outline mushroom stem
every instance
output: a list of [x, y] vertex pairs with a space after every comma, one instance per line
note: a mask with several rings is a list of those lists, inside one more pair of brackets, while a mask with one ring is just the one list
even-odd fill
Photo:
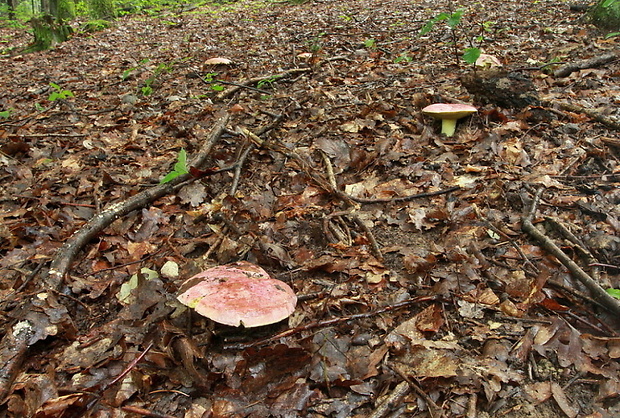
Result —
[[454, 134], [456, 129], [457, 119], [442, 119], [442, 129], [441, 133], [445, 134], [448, 137], [452, 137]]

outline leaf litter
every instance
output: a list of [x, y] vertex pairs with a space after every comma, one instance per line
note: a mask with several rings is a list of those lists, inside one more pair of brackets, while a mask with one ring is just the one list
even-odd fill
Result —
[[[532, 221], [604, 287], [619, 288], [617, 128], [618, 69], [617, 62], [555, 76], [542, 65], [555, 61], [571, 62], [617, 50], [615, 38], [606, 39], [561, 3], [486, 2], [483, 6], [462, 4], [467, 24], [485, 31], [484, 52], [498, 57], [507, 73], [456, 67], [451, 32], [438, 26], [422, 38], [416, 36], [440, 5], [400, 1], [306, 2], [298, 5], [252, 1], [207, 5], [188, 12], [167, 10], [165, 20], [141, 16], [120, 18], [117, 26], [95, 34], [80, 34], [48, 52], [2, 57], [0, 110], [11, 109], [11, 118], [0, 122], [2, 197], [0, 237], [2, 359], [9, 360], [21, 353], [25, 361], [8, 363], [1, 376], [3, 416], [214, 416], [490, 416], [610, 416], [618, 413], [618, 314], [609, 313], [546, 248], [520, 229], [541, 187], [545, 188]], [[182, 282], [204, 269], [240, 260], [256, 263], [293, 288], [301, 301], [289, 321], [252, 330], [221, 326], [187, 311], [175, 300]], [[115, 218], [81, 250], [57, 289], [43, 280], [63, 243], [97, 214], [157, 185], [174, 168], [182, 148], [190, 159], [200, 150], [222, 111], [229, 111], [227, 126], [201, 167], [190, 167], [192, 179], [145, 206]], [[440, 137], [438, 123], [420, 114], [424, 106], [441, 101], [476, 103], [480, 113], [459, 124], [454, 138]], [[49, 102], [55, 85], [74, 94]], [[230, 64], [210, 64], [214, 57], [226, 57]]]

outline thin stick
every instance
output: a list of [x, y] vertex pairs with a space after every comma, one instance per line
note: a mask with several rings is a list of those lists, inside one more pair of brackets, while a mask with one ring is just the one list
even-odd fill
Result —
[[[242, 88], [246, 88], [251, 85], [256, 84], [264, 80], [277, 80], [298, 74], [311, 71], [311, 68], [293, 68], [276, 75], [272, 75], [256, 77], [250, 79], [242, 82], [232, 88], [225, 91], [221, 92], [217, 95], [218, 99], [223, 99], [228, 97], [232, 95]], [[267, 94], [271, 94], [271, 92], [266, 92]]]
[[232, 349], [239, 350], [243, 350], [248, 348], [267, 344], [274, 341], [309, 330], [328, 327], [353, 320], [372, 317], [380, 314], [402, 308], [414, 304], [422, 302], [436, 300], [436, 296], [422, 296], [410, 299], [369, 312], [351, 315], [344, 317], [339, 317], [321, 321], [314, 322], [294, 328], [289, 329], [273, 336], [247, 343], [243, 343], [224, 346], [224, 350]]
[[[350, 217], [365, 234], [369, 241], [374, 256], [380, 261], [384, 259], [379, 245], [370, 229], [354, 211], [351, 211], [344, 214]], [[337, 184], [332, 164], [328, 156], [325, 152], [321, 151], [321, 155], [325, 164], [329, 183], [333, 190], [338, 190]]]
[[522, 230], [541, 243], [543, 247], [560, 261], [569, 271], [572, 275], [576, 278], [591, 292], [592, 296], [604, 306], [608, 310], [616, 315], [620, 316], [620, 301], [608, 294], [604, 289], [561, 250], [554, 242], [541, 232], [533, 225], [532, 221], [543, 192], [545, 188], [541, 187], [537, 190], [529, 212], [523, 219], [522, 224]]
[[412, 389], [420, 396], [422, 397], [427, 404], [429, 408], [429, 412], [432, 417], [443, 417], [444, 415], [441, 408], [436, 404], [424, 390], [404, 373], [396, 364], [392, 363], [389, 367], [399, 375], [403, 380], [407, 382]]
[[474, 211], [479, 219], [483, 221], [486, 226], [499, 235], [512, 245], [519, 254], [526, 265], [528, 265], [532, 268], [534, 272], [539, 273], [539, 269], [531, 262], [517, 243], [510, 237], [490, 222], [481, 212], [476, 204], [473, 204]]
[[458, 186], [454, 186], [452, 187], [432, 192], [425, 192], [407, 196], [392, 198], [377, 199], [371, 198], [363, 198], [346, 195], [353, 201], [363, 204], [384, 203], [393, 203], [404, 202], [420, 198], [429, 197], [450, 193], [462, 189]]
[[367, 418], [381, 418], [385, 416], [394, 411], [395, 407], [400, 404], [401, 404], [404, 398], [410, 391], [410, 386], [405, 380], [397, 385], [373, 411]]

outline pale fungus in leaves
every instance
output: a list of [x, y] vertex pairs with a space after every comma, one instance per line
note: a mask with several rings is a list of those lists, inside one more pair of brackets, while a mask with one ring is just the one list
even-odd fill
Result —
[[286, 318], [292, 314], [296, 306], [297, 298], [293, 290], [285, 283], [271, 277], [265, 270], [260, 267], [245, 261], [214, 267], [197, 274], [185, 282], [181, 287], [178, 300], [201, 315], [221, 324], [233, 326], [256, 327], [276, 323]]
[[231, 65], [232, 63], [233, 62], [229, 59], [220, 57], [216, 57], [208, 59], [205, 62], [206, 65]]
[[480, 54], [480, 55], [475, 62], [475, 66], [477, 67], [486, 69], [502, 67], [501, 61], [496, 57], [492, 55], [486, 54]]
[[433, 117], [433, 118], [442, 120], [442, 133], [449, 137], [453, 136], [455, 132], [457, 120], [477, 112], [477, 109], [471, 105], [461, 104], [437, 103], [428, 106], [422, 109], [423, 113]]

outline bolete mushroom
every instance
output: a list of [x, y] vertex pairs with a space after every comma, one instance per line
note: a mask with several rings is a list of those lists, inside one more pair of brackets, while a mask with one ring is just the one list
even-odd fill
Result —
[[295, 309], [297, 298], [294, 292], [286, 283], [270, 277], [268, 273], [260, 267], [245, 261], [214, 267], [197, 274], [185, 282], [181, 287], [181, 292], [178, 299], [181, 303], [195, 310], [200, 314], [218, 323], [233, 326], [256, 327], [276, 323], [290, 316]]
[[457, 120], [477, 112], [477, 109], [471, 105], [461, 104], [437, 103], [428, 106], [421, 110], [424, 113], [442, 121], [442, 133], [449, 137], [453, 136], [455, 132]]

